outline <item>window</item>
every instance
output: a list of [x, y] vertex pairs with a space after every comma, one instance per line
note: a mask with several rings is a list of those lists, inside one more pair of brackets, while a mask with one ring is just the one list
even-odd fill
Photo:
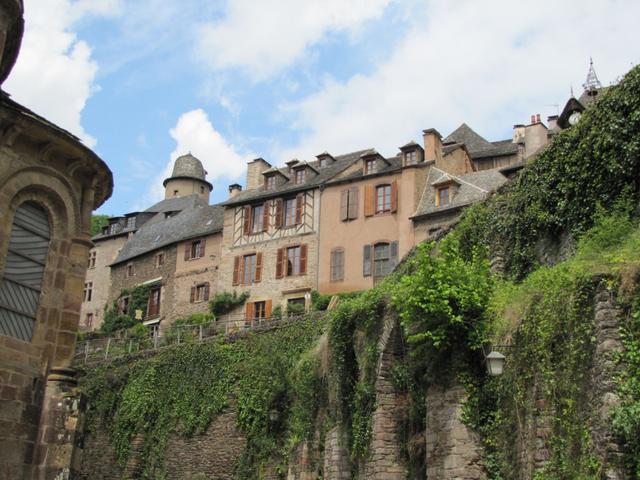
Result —
[[264, 229], [263, 221], [264, 217], [264, 205], [260, 205], [252, 208], [252, 222], [251, 233], [257, 233], [262, 232]]
[[287, 256], [286, 261], [286, 276], [292, 276], [300, 274], [300, 247], [300, 246], [287, 248], [286, 252]]
[[196, 303], [206, 301], [208, 301], [209, 297], [209, 283], [205, 282], [191, 287], [190, 300], [191, 303]]
[[205, 189], [204, 186], [200, 186], [200, 193], [203, 194], [205, 193]]
[[271, 190], [275, 189], [276, 185], [276, 179], [275, 175], [270, 175], [266, 177], [265, 181], [265, 185], [267, 190]]
[[136, 217], [128, 217], [127, 220], [126, 228], [128, 229], [132, 229], [135, 228], [136, 224]]
[[90, 328], [92, 327], [93, 319], [93, 313], [87, 313], [85, 317], [85, 326], [86, 328]]
[[243, 258], [243, 272], [242, 283], [246, 285], [252, 284], [255, 278], [256, 264], [256, 254], [249, 255], [245, 255]]
[[344, 279], [344, 250], [341, 248], [337, 248], [332, 250], [330, 258], [330, 279], [332, 282], [341, 281]]
[[405, 165], [412, 165], [417, 163], [417, 155], [418, 151], [414, 150], [405, 153]]
[[256, 320], [268, 318], [271, 316], [272, 308], [272, 300], [265, 300], [263, 301], [251, 302], [247, 302], [245, 308], [245, 320], [248, 326], [252, 321]]
[[179, 190], [174, 190], [173, 194], [174, 196], [178, 196], [179, 192]]
[[116, 233], [118, 224], [116, 223], [114, 223], [109, 226], [109, 234], [114, 234]]
[[382, 185], [376, 187], [376, 213], [382, 213], [391, 211], [391, 185]]
[[341, 191], [340, 218], [342, 221], [346, 221], [356, 219], [358, 215], [358, 187], [352, 187]]
[[92, 297], [92, 282], [88, 282], [84, 284], [83, 299], [84, 301], [89, 302], [91, 301]]
[[450, 196], [449, 187], [448, 186], [444, 187], [438, 188], [437, 193], [437, 206], [443, 206], [449, 204]]
[[117, 304], [117, 309], [119, 314], [128, 314], [130, 301], [130, 297], [128, 296], [127, 296], [119, 298]]
[[369, 174], [376, 173], [377, 169], [376, 166], [376, 162], [375, 158], [370, 160], [366, 160], [365, 163], [365, 174]]
[[90, 252], [90, 255], [88, 261], [88, 268], [95, 268], [96, 264], [97, 251], [94, 250]]
[[295, 171], [294, 183], [296, 184], [300, 184], [304, 183], [305, 179], [305, 171], [304, 169], [300, 169]]
[[156, 268], [158, 268], [164, 265], [165, 261], [165, 253], [163, 252], [156, 254]]
[[184, 261], [204, 257], [205, 251], [205, 241], [202, 239], [197, 239], [185, 243]]
[[134, 271], [134, 265], [130, 263], [126, 267], [126, 277], [130, 277], [134, 276], [135, 272]]
[[363, 276], [370, 276], [373, 274], [375, 280], [383, 277], [392, 271], [396, 266], [398, 258], [398, 241], [391, 242], [379, 242], [373, 245], [365, 245], [363, 255]]
[[296, 221], [297, 215], [296, 216], [297, 205], [296, 198], [285, 199], [284, 206], [284, 226], [287, 227], [291, 226], [296, 225]]
[[153, 288], [149, 291], [148, 305], [147, 310], [147, 317], [154, 317], [160, 314], [161, 289], [162, 287], [158, 286]]
[[49, 250], [50, 234], [49, 214], [36, 203], [25, 202], [16, 209], [10, 234], [1, 240], [5, 246], [8, 242], [8, 248], [2, 263], [5, 270], [0, 270], [0, 332], [5, 335], [30, 343], [39, 306], [44, 274]]
[[281, 278], [287, 276], [294, 276], [306, 274], [307, 264], [307, 253], [308, 249], [306, 244], [279, 248], [277, 252], [276, 278]]
[[374, 277], [382, 277], [386, 275], [390, 272], [390, 245], [387, 243], [379, 243], [374, 246]]
[[327, 167], [329, 162], [327, 158], [323, 158], [319, 160], [319, 167], [322, 168]]
[[245, 285], [249, 285], [253, 283], [257, 283], [261, 281], [262, 265], [262, 252], [258, 252], [234, 257], [233, 285], [237, 285], [241, 284]]

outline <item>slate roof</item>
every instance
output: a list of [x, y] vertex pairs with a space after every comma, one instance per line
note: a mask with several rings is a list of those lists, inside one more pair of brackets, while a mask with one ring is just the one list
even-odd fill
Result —
[[451, 144], [458, 144], [463, 143], [466, 147], [473, 159], [478, 158], [498, 156], [514, 154], [518, 152], [518, 147], [509, 140], [504, 140], [493, 142], [488, 141], [476, 132], [464, 122], [443, 140], [445, 150]]
[[366, 177], [366, 178], [385, 175], [401, 170], [402, 166], [402, 156], [397, 156], [384, 159], [387, 163], [385, 167], [376, 171], [375, 173], [365, 175], [362, 169], [347, 176], [331, 180], [326, 183], [330, 184], [334, 184], [350, 182]]
[[[220, 204], [226, 206], [232, 206], [247, 203], [254, 201], [277, 197], [287, 194], [294, 193], [311, 189], [325, 183], [360, 159], [362, 155], [373, 152], [373, 149], [365, 149], [342, 155], [336, 156], [334, 162], [327, 166], [322, 168], [319, 167], [319, 161], [308, 162], [308, 165], [317, 170], [318, 175], [309, 175], [305, 182], [299, 185], [294, 183], [292, 178], [273, 189], [268, 190], [262, 185], [258, 188], [239, 192], [232, 198]], [[283, 168], [279, 170], [289, 179], [288, 168]]]
[[[453, 210], [475, 203], [484, 199], [491, 192], [497, 189], [508, 181], [506, 177], [496, 170], [486, 170], [474, 172], [459, 176], [453, 175], [434, 167], [430, 170], [420, 203], [415, 213], [412, 218], [423, 217]], [[448, 176], [458, 183], [457, 191], [451, 196], [450, 203], [443, 206], [437, 207], [435, 199], [436, 191], [434, 184], [437, 184]]]
[[224, 209], [221, 204], [209, 206], [198, 206], [194, 208], [188, 208], [173, 216], [159, 221], [146, 223], [125, 243], [112, 265], [116, 265], [160, 248], [185, 240], [222, 231], [224, 214]]
[[174, 197], [163, 200], [146, 209], [145, 212], [160, 212], [181, 211], [185, 209], [200, 206], [206, 206], [208, 203], [197, 194], [193, 194], [188, 196], [178, 197]]

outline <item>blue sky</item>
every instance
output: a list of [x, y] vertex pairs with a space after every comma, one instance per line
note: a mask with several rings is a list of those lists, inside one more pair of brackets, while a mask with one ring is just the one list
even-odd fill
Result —
[[409, 140], [421, 141], [421, 129], [434, 127], [445, 135], [464, 121], [490, 140], [509, 138], [513, 124], [527, 122], [531, 114], [551, 115], [567, 100], [571, 85], [579, 95], [592, 56], [600, 79], [606, 86], [628, 71], [640, 59], [640, 41], [636, 25], [640, 12], [638, 0], [523, 1], [517, 0], [422, 0], [228, 0], [25, 0], [26, 32], [19, 61], [3, 88], [19, 101], [79, 136], [107, 162], [114, 174], [115, 194], [98, 212], [112, 214], [141, 209], [161, 198], [163, 181], [176, 157], [189, 151], [202, 160], [214, 186], [212, 202], [225, 200], [229, 183], [244, 183], [247, 160], [260, 156], [277, 165], [294, 158], [309, 159], [326, 150], [335, 155], [372, 147], [389, 156]]

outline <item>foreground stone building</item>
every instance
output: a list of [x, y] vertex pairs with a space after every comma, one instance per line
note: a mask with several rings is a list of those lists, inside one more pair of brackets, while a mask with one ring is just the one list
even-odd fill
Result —
[[[43, 479], [68, 478], [75, 469], [73, 450], [78, 409], [78, 397], [75, 388], [75, 372], [71, 366], [78, 326], [83, 285], [90, 247], [91, 212], [105, 201], [112, 193], [113, 182], [111, 173], [103, 161], [71, 134], [10, 99], [8, 93], [0, 91], [0, 290], [0, 479]], [[23, 29], [23, 9], [21, 1], [9, 0], [0, 4], [0, 83], [7, 77], [17, 57]]]

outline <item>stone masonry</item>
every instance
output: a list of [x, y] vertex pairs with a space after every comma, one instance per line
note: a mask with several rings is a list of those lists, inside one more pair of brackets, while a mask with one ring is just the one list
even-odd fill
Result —
[[466, 397], [465, 389], [460, 385], [454, 385], [448, 388], [433, 386], [428, 389], [426, 397], [427, 414], [426, 429], [426, 455], [427, 479], [450, 480], [482, 480], [486, 478], [482, 461], [482, 448], [479, 436], [462, 422], [461, 417], [462, 405]]

